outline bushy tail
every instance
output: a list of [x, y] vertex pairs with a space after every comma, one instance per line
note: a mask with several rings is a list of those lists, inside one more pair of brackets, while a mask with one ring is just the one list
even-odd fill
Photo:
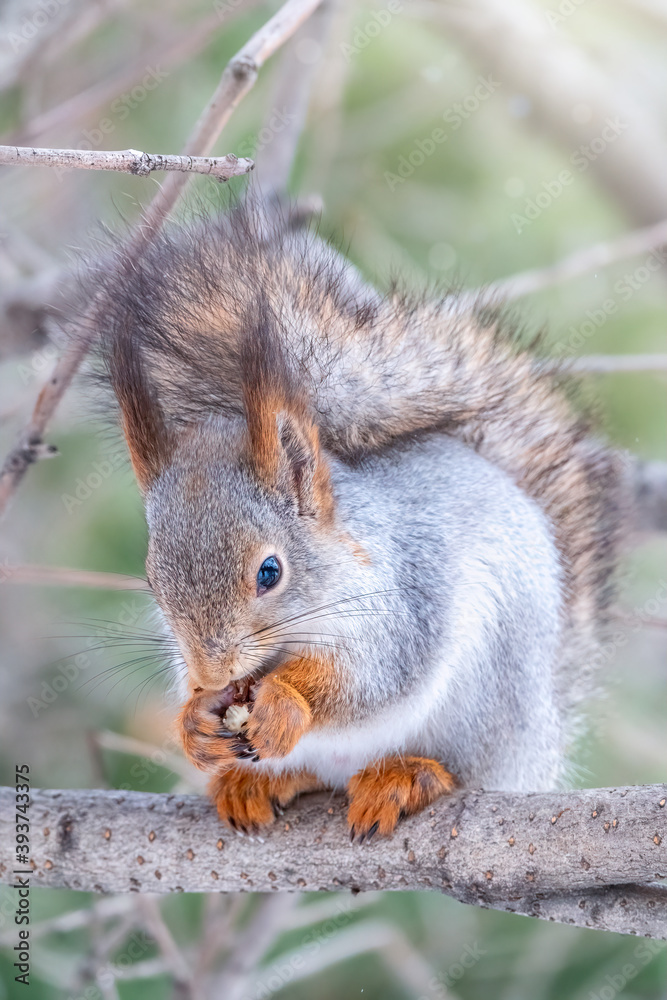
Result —
[[[162, 237], [135, 266], [132, 277], [121, 289], [110, 286], [108, 301], [98, 321], [112, 335], [115, 324], [132, 324], [165, 415], [175, 424], [201, 419], [211, 412], [243, 413], [240, 350], [257, 298], [269, 307], [288, 361], [311, 401], [325, 447], [347, 461], [387, 446], [394, 440], [434, 427], [461, 439], [504, 470], [540, 505], [552, 524], [564, 567], [570, 635], [579, 652], [576, 677], [585, 680], [584, 662], [609, 599], [609, 582], [619, 524], [617, 459], [591, 437], [586, 422], [571, 406], [563, 379], [554, 377], [552, 367], [518, 346], [516, 339], [489, 310], [454, 294], [435, 302], [414, 302], [396, 295], [382, 296], [367, 288], [353, 269], [320, 240], [248, 209]], [[572, 700], [579, 696], [573, 677], [562, 677]]]

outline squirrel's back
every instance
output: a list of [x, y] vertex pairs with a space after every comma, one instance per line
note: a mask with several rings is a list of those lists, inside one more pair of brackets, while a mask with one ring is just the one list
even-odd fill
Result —
[[[97, 316], [107, 345], [131, 329], [167, 423], [178, 425], [200, 422], [209, 412], [243, 416], [248, 340], [260, 314], [270, 323], [294, 382], [298, 381], [317, 424], [321, 442], [328, 451], [349, 464], [423, 431], [435, 430], [455, 437], [501, 468], [542, 509], [551, 525], [562, 563], [566, 635], [557, 681], [564, 708], [587, 692], [590, 661], [610, 597], [610, 581], [619, 526], [618, 471], [615, 456], [591, 437], [586, 420], [570, 404], [564, 378], [554, 376], [552, 365], [522, 347], [495, 310], [453, 293], [436, 300], [415, 300], [396, 294], [383, 296], [365, 286], [354, 269], [320, 239], [292, 226], [289, 220], [251, 208], [239, 209], [220, 219], [164, 233], [127, 272], [123, 288], [113, 285]], [[274, 391], [278, 398], [283, 390], [278, 366]]]

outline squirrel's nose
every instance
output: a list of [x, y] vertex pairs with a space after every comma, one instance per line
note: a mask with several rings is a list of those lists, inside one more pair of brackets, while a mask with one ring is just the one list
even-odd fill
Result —
[[225, 647], [217, 640], [207, 640], [199, 644], [189, 644], [188, 649], [183, 653], [192, 686], [211, 691], [218, 691], [225, 687], [233, 678], [233, 666], [235, 658], [232, 651]]

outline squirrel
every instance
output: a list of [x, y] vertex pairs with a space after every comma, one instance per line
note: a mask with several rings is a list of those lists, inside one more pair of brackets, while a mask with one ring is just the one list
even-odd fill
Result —
[[568, 380], [513, 331], [498, 308], [455, 291], [434, 299], [374, 291], [339, 252], [287, 213], [248, 202], [219, 217], [167, 229], [125, 271], [121, 285], [110, 276], [96, 316], [105, 380], [114, 395], [149, 527], [146, 575], [162, 616], [180, 651], [183, 704], [177, 721], [186, 756], [210, 776], [209, 792], [221, 819], [243, 834], [258, 831], [300, 792], [321, 789], [346, 790], [351, 839], [391, 834], [397, 822], [460, 786], [529, 791], [550, 789], [562, 781], [584, 698], [591, 690], [595, 653], [609, 608], [620, 519], [618, 462], [570, 400]]

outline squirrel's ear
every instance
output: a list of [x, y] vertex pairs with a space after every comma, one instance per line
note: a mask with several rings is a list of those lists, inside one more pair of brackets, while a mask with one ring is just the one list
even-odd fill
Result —
[[145, 493], [158, 475], [169, 463], [173, 450], [172, 436], [167, 427], [154, 390], [146, 378], [139, 349], [128, 336], [116, 340], [108, 355], [108, 365], [112, 383], [120, 408], [122, 426], [136, 478], [141, 491]]
[[307, 402], [290, 369], [287, 359], [273, 330], [275, 320], [264, 303], [259, 302], [257, 315], [248, 323], [246, 336], [242, 346], [241, 357], [245, 412], [248, 430], [248, 460], [256, 476], [268, 486], [292, 498], [302, 514], [329, 520], [334, 510], [328, 465], [320, 451], [318, 429], [310, 414]]
[[278, 479], [278, 488], [293, 495], [297, 503], [300, 513], [313, 516], [330, 516], [332, 502], [330, 478], [326, 461], [321, 457], [317, 425], [292, 413], [283, 411], [277, 415], [276, 428], [279, 446]]

